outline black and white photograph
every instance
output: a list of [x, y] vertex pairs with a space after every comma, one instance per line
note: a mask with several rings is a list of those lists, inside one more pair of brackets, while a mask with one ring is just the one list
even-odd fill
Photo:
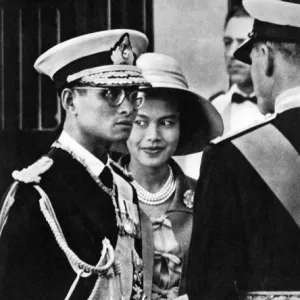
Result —
[[0, 0], [0, 300], [295, 300], [300, 299], [300, 120], [300, 0]]

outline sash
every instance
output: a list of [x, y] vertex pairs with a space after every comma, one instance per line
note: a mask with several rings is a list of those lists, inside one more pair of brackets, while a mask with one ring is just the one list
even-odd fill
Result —
[[295, 300], [300, 299], [300, 292], [298, 291], [259, 291], [255, 292], [239, 293], [239, 299], [242, 300], [271, 300], [269, 299], [278, 300]]
[[133, 187], [123, 178], [112, 170], [112, 174], [117, 187], [118, 195], [118, 199], [117, 199], [121, 217], [122, 231], [128, 234], [136, 237], [140, 237], [140, 226], [139, 213], [137, 205], [133, 203]]
[[[114, 253], [115, 258], [113, 267], [110, 268], [106, 275], [99, 277], [95, 284], [93, 291], [88, 300], [130, 300], [132, 295], [136, 279], [134, 279], [135, 271], [135, 264], [136, 260], [134, 258], [136, 253], [134, 247], [135, 241], [133, 236], [129, 234], [123, 234], [119, 233], [116, 246]], [[120, 176], [114, 172], [112, 172], [118, 191], [118, 203], [120, 211], [124, 218], [123, 222], [127, 220], [133, 220], [139, 224], [137, 207], [133, 202], [133, 191], [131, 185]], [[140, 298], [135, 298], [138, 300], [142, 300], [142, 294]], [[125, 227], [130, 223], [125, 223]]]
[[[110, 289], [115, 291], [119, 291], [120, 295], [111, 295], [107, 299], [109, 300], [113, 298], [116, 299], [121, 299], [122, 295], [124, 298], [123, 299], [129, 300], [132, 292], [133, 280], [133, 258], [134, 242], [134, 238], [127, 235], [121, 235], [119, 234], [115, 251], [115, 263], [118, 264], [117, 268], [120, 268], [120, 274], [115, 277], [117, 289]], [[130, 219], [134, 220], [135, 223], [139, 223], [137, 207], [133, 202], [133, 191], [131, 185], [124, 179], [116, 173], [112, 172], [115, 182], [117, 186], [118, 194], [118, 201], [121, 213], [128, 214]], [[98, 299], [105, 299], [103, 296]]]
[[232, 142], [241, 152], [248, 161], [261, 177], [271, 190], [281, 202], [299, 227], [300, 227], [300, 156], [293, 146], [277, 128], [271, 124], [268, 124], [250, 133], [233, 140]]
[[[142, 270], [142, 262], [135, 250], [135, 242], [134, 237], [130, 235], [131, 231], [131, 226], [134, 224], [138, 229], [140, 226], [140, 222], [138, 209], [137, 205], [133, 203], [133, 187], [122, 177], [116, 173], [112, 172], [118, 191], [118, 203], [121, 214], [124, 218], [124, 231], [130, 234], [119, 234], [115, 251], [115, 269], [118, 269], [117, 272], [114, 283], [115, 287], [110, 289], [110, 297], [106, 300], [116, 299], [129, 300], [137, 283], [139, 268]], [[143, 299], [143, 291], [141, 290], [134, 299]], [[112, 291], [120, 291], [112, 295]], [[107, 299], [102, 296], [98, 299]]]
[[119, 235], [118, 237], [117, 244], [115, 250], [115, 267], [111, 269], [107, 276], [103, 276], [97, 287], [94, 288], [95, 292], [88, 300], [112, 300], [110, 299], [119, 300], [129, 300], [131, 296], [132, 292], [133, 280], [133, 258], [134, 239], [126, 235], [123, 236]]

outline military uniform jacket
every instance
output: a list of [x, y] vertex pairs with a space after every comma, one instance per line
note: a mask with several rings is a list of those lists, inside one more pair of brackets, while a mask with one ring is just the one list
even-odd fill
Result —
[[[300, 291], [300, 230], [298, 226], [277, 197], [236, 146], [235, 142], [242, 138], [250, 141], [257, 130], [264, 128], [271, 125], [290, 143], [299, 154], [300, 150], [300, 137], [298, 129], [300, 125], [300, 95], [299, 90], [296, 96], [297, 105], [279, 113], [273, 118], [266, 122], [241, 133], [209, 146], [204, 152], [201, 170], [201, 175], [197, 185], [195, 197], [194, 218], [188, 273], [188, 299], [236, 299], [238, 292], [249, 291]], [[275, 163], [273, 167], [275, 174], [281, 171]], [[262, 138], [259, 143], [269, 143], [267, 147], [273, 143]], [[281, 159], [285, 160], [285, 154], [283, 150]], [[300, 202], [300, 198], [294, 200]]]
[[[0, 299], [6, 300], [15, 299], [48, 300], [64, 299], [68, 292], [76, 276], [64, 253], [59, 247], [49, 226], [40, 210], [39, 203], [39, 195], [31, 185], [21, 183], [15, 196], [16, 200], [10, 211], [8, 220], [4, 228], [0, 241]], [[69, 247], [73, 250], [80, 259], [92, 265], [96, 265], [100, 258], [102, 247], [102, 240], [107, 237], [114, 248], [117, 244], [118, 230], [116, 223], [115, 210], [110, 196], [101, 189], [83, 166], [68, 153], [61, 149], [53, 148], [48, 155], [55, 162], [50, 169], [42, 175], [40, 185], [49, 197]], [[93, 275], [86, 278], [81, 278], [71, 299], [88, 299], [98, 276]], [[134, 201], [137, 202], [136, 195]]]

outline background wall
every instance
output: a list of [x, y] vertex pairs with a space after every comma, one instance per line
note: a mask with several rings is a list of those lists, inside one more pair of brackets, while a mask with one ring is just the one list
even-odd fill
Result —
[[[207, 98], [213, 94], [221, 90], [226, 90], [228, 86], [228, 78], [225, 69], [225, 64], [223, 54], [223, 41], [222, 43], [224, 21], [228, 6], [236, 3], [230, 3], [226, 0], [153, 0], [154, 51], [168, 54], [179, 60], [191, 88], [197, 91], [203, 96]], [[201, 153], [191, 155], [176, 157], [176, 160], [187, 175], [196, 179], [198, 178], [201, 159]]]
[[193, 88], [206, 97], [222, 89], [226, 89], [228, 84], [223, 56], [223, 48], [222, 39], [224, 19], [227, 11], [228, 0], [153, 0], [154, 34], [154, 47], [155, 51], [171, 55], [179, 60], [184, 71], [191, 88]]
[[149, 50], [153, 49], [153, 34], [152, 17], [153, 13], [152, 0], [0, 0], [0, 198], [12, 181], [11, 172], [16, 169], [20, 169], [30, 164], [43, 154], [48, 152], [49, 147], [57, 137], [62, 114], [60, 107], [60, 102], [57, 97], [53, 82], [47, 76], [39, 76], [32, 66], [39, 55], [57, 43], [82, 34], [108, 29], [123, 28], [135, 29], [146, 33], [150, 42]]

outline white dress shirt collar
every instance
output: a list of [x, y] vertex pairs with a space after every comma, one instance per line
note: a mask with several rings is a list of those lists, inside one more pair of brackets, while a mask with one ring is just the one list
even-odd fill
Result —
[[233, 84], [230, 88], [230, 90], [229, 90], [232, 96], [235, 93], [239, 94], [246, 98], [251, 98], [255, 96], [254, 90], [252, 93], [248, 94], [247, 94], [240, 89], [237, 85], [238, 84]]
[[58, 140], [58, 141], [61, 145], [66, 147], [69, 149], [84, 162], [89, 169], [92, 173], [94, 175], [98, 177], [101, 173], [103, 170], [105, 166], [102, 161], [101, 161], [97, 158], [95, 156], [82, 146], [75, 140], [65, 131], [63, 131], [60, 136]]
[[300, 107], [300, 86], [297, 87], [293, 88], [292, 88], [285, 91], [278, 96], [275, 100], [275, 111], [276, 113], [280, 113], [289, 109], [295, 108], [296, 107]]

